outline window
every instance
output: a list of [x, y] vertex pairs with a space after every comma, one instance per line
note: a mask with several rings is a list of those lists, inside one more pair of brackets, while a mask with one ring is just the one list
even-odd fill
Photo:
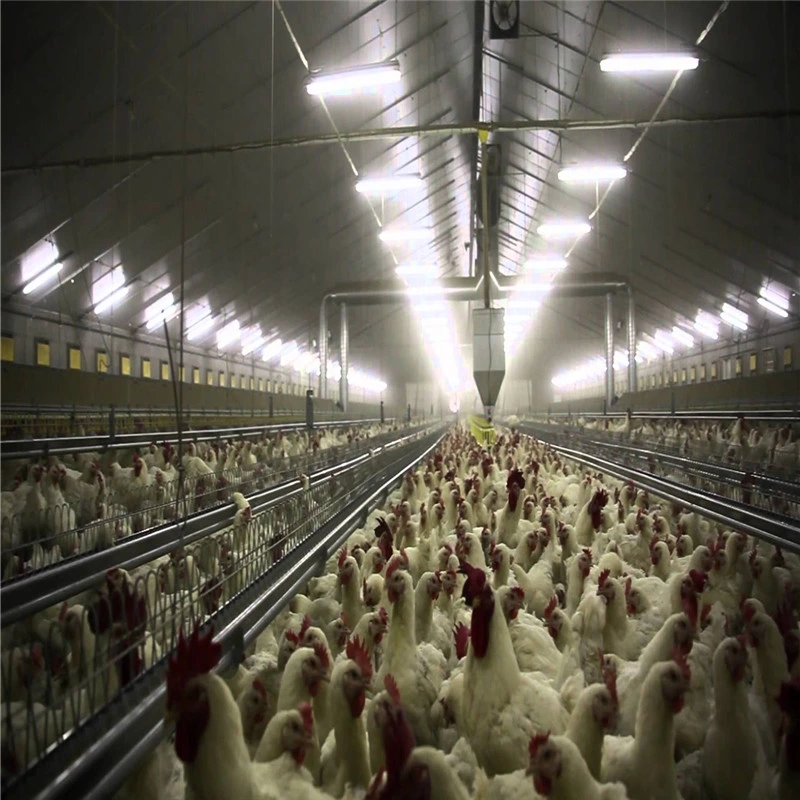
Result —
[[108, 353], [104, 350], [96, 350], [96, 371], [99, 373], [108, 373]]
[[253, 376], [250, 376], [249, 381], [249, 388], [252, 392], [255, 388], [255, 380]]
[[695, 383], [696, 381], [696, 368], [693, 364], [690, 368], [689, 373], [689, 378], [691, 383]]
[[740, 377], [742, 373], [742, 356], [736, 356], [735, 361], [735, 376]]
[[193, 384], [200, 384], [201, 380], [200, 375], [200, 367], [192, 367], [192, 380]]
[[261, 377], [259, 377], [258, 382], [258, 391], [263, 393], [264, 389], [264, 379]]
[[180, 368], [180, 380], [181, 382], [185, 382], [185, 366], [182, 365]]
[[129, 355], [121, 354], [120, 357], [120, 374], [126, 376], [131, 376], [131, 359]]
[[36, 345], [36, 364], [39, 366], [50, 366], [50, 347], [49, 342], [42, 340], [37, 340]]
[[13, 362], [14, 360], [14, 337], [9, 335], [2, 335], [2, 345], [1, 360]]
[[768, 348], [763, 350], [764, 364], [764, 368], [765, 372], [770, 373], [775, 371], [777, 357], [775, 348]]
[[148, 378], [148, 379], [152, 377], [151, 368], [151, 362], [150, 358], [142, 357], [141, 362], [141, 377], [144, 378]]
[[212, 369], [207, 369], [206, 374], [206, 386], [214, 386], [214, 373]]
[[68, 345], [67, 349], [68, 351], [68, 368], [72, 370], [81, 370], [81, 351], [79, 346], [72, 345]]
[[266, 390], [269, 394], [273, 391], [273, 387], [271, 379], [267, 379], [266, 384]]
[[749, 356], [749, 371], [751, 375], [757, 374], [757, 366], [758, 360], [756, 352], [752, 352]]
[[710, 376], [712, 380], [713, 380], [717, 379], [718, 375], [717, 363], [718, 362], [715, 361], [711, 362]]
[[239, 385], [241, 389], [245, 389], [247, 385], [246, 377], [243, 373], [240, 377], [240, 381]]
[[699, 375], [700, 381], [705, 381], [706, 379], [706, 367], [705, 363], [704, 363], [700, 365]]
[[224, 371], [220, 369], [219, 374], [219, 386], [221, 387], [225, 387], [226, 385], [226, 375]]
[[162, 360], [160, 363], [160, 375], [161, 379], [166, 381], [170, 380], [170, 373], [169, 362]]
[[649, 376], [649, 387], [651, 388], [655, 388], [656, 383], [656, 379], [654, 374], [653, 374]]
[[783, 369], [791, 369], [793, 362], [793, 353], [792, 346], [788, 345], [784, 347], [783, 354]]
[[678, 380], [678, 372], [677, 370], [673, 370], [672, 377], [672, 383], [673, 385], [677, 384]]
[[237, 376], [235, 373], [231, 373], [230, 380], [230, 387], [233, 388], [237, 388]]
[[686, 368], [681, 368], [681, 372], [680, 379], [682, 384], [685, 384], [687, 380], [687, 373]]

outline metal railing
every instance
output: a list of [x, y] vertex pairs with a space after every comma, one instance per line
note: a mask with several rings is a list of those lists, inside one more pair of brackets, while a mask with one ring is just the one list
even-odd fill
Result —
[[735, 484], [725, 472], [710, 465], [703, 465], [705, 472], [690, 472], [686, 460], [682, 458], [684, 471], [675, 469], [668, 472], [662, 467], [658, 458], [646, 457], [637, 461], [637, 467], [630, 466], [620, 459], [619, 451], [613, 451], [601, 443], [590, 450], [581, 442], [572, 442], [559, 436], [548, 426], [520, 424], [520, 432], [544, 442], [565, 457], [593, 470], [625, 481], [629, 481], [663, 499], [731, 527], [796, 552], [800, 552], [800, 525], [798, 521], [796, 504], [786, 508], [783, 504], [780, 510], [759, 507], [752, 502], [757, 492], [745, 486]]
[[412, 465], [426, 456], [441, 439], [441, 431], [429, 430], [407, 436], [396, 446], [388, 446], [287, 496], [271, 494], [245, 525], [217, 527], [214, 532], [184, 540], [183, 547], [128, 569], [101, 573], [101, 582], [78, 596], [81, 603], [63, 604], [3, 627], [3, 638], [12, 646], [3, 664], [3, 794], [9, 797], [108, 797], [166, 732], [163, 721], [165, 662], [176, 643], [179, 630], [190, 631], [196, 624], [213, 621], [225, 651], [219, 670], [238, 665], [246, 648], [338, 547]]

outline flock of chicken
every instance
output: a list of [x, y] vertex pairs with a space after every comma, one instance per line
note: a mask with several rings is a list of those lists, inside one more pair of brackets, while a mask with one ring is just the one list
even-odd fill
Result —
[[327, 569], [268, 626], [233, 673], [215, 674], [220, 652], [210, 633], [184, 632], [167, 670], [167, 716], [175, 725], [174, 746], [167, 742], [144, 762], [120, 793], [126, 797], [184, 796], [196, 800], [348, 797], [368, 800], [502, 798], [685, 800], [784, 800], [800, 797], [800, 637], [797, 620], [800, 559], [651, 497], [634, 486], [584, 472], [532, 438], [506, 433], [487, 451], [456, 427], [429, 460], [407, 474], [401, 485], [329, 561]]
[[54, 456], [36, 463], [24, 462], [4, 465], [12, 484], [2, 494], [2, 574], [4, 579], [57, 562], [61, 558], [108, 548], [119, 538], [230, 500], [234, 492], [250, 493], [263, 488], [317, 452], [374, 436], [387, 427], [376, 424], [370, 427], [336, 428], [267, 435], [260, 439], [214, 444], [190, 443], [180, 465], [174, 446], [152, 444], [143, 455], [136, 450], [77, 454], [60, 460]]
[[615, 438], [644, 446], [652, 446], [701, 461], [711, 461], [771, 469], [795, 474], [800, 468], [800, 430], [796, 425], [749, 421], [743, 415], [728, 424], [708, 421], [651, 417], [634, 419], [629, 411], [624, 420], [606, 418], [589, 420], [580, 415], [566, 423], [581, 430], [607, 433]]

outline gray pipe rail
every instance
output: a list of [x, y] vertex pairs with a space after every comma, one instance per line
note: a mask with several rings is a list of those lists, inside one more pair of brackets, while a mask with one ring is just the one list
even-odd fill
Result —
[[[631, 411], [631, 417], [637, 419], [703, 421], [732, 421], [743, 415], [748, 421], [778, 421], [788, 423], [800, 422], [800, 414], [797, 409], [777, 408], [758, 408], [754, 407], [750, 409], [671, 410], [659, 410]], [[530, 415], [553, 418], [620, 419], [627, 417], [627, 411], [586, 412], [576, 411], [544, 411]]]
[[[713, 493], [689, 487], [667, 479], [657, 477], [649, 473], [623, 466], [603, 458], [550, 442], [540, 436], [532, 434], [566, 458], [623, 481], [633, 481], [636, 486], [642, 488], [663, 499], [682, 506], [701, 515], [790, 551], [800, 553], [800, 525], [788, 518], [762, 511], [755, 511], [747, 505]], [[520, 425], [520, 431], [526, 435], [524, 428]]]
[[[85, 452], [102, 451], [112, 448], [145, 448], [154, 442], [177, 442], [178, 435], [176, 431], [163, 432], [100, 435], [92, 436], [5, 440], [1, 442], [0, 460], [34, 458], [44, 455], [59, 455]], [[231, 438], [245, 438], [264, 435], [305, 430], [307, 425], [303, 422], [266, 425], [191, 431], [184, 432], [184, 438], [190, 441], [200, 442]], [[380, 417], [358, 420], [347, 420], [327, 421], [321, 426], [335, 428], [380, 423]]]
[[[106, 572], [114, 568], [122, 568], [128, 570], [206, 537], [232, 524], [235, 516], [235, 506], [230, 503], [205, 511], [200, 511], [178, 522], [173, 522], [123, 539], [109, 549], [68, 558], [30, 574], [17, 577], [0, 584], [0, 629], [6, 627], [102, 583]], [[314, 486], [370, 460], [375, 455], [408, 443], [418, 435], [418, 431], [370, 449], [356, 457], [316, 471], [309, 476], [310, 485]], [[254, 515], [303, 491], [297, 479], [289, 479], [247, 497]]]
[[605, 362], [606, 366], [605, 379], [605, 398], [606, 408], [610, 409], [614, 402], [614, 337], [613, 314], [613, 294], [609, 292], [605, 294], [605, 321], [604, 325], [605, 345]]
[[[78, 796], [84, 800], [104, 800], [114, 794], [140, 762], [170, 731], [164, 721], [166, 689], [163, 679], [146, 696], [136, 690], [146, 676], [141, 676], [106, 706], [111, 718], [125, 714], [110, 728], [97, 737], [90, 720], [72, 733], [89, 744], [80, 757], [65, 764], [59, 757], [59, 746], [68, 749], [68, 741], [56, 746], [32, 769], [12, 782], [4, 792], [4, 797], [43, 800], [69, 800]], [[423, 460], [441, 443], [444, 433], [432, 433], [419, 451], [395, 461], [376, 477], [377, 487], [365, 491], [338, 514], [286, 555], [244, 591], [212, 616], [203, 627], [213, 626], [217, 633], [214, 640], [222, 646], [223, 654], [214, 671], [224, 672], [238, 664], [245, 647], [252, 643], [311, 577], [321, 572], [328, 559], [403, 477], [409, 468]], [[162, 674], [168, 653], [148, 673]]]
[[340, 305], [340, 364], [341, 368], [340, 381], [340, 401], [342, 412], [347, 414], [348, 408], [348, 384], [349, 362], [349, 332], [347, 303], [343, 301]]

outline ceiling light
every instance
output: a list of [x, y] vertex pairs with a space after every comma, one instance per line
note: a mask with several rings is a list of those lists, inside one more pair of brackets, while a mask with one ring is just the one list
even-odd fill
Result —
[[57, 260], [54, 264], [40, 272], [30, 281], [23, 287], [23, 294], [30, 294], [41, 286], [54, 278], [60, 272], [63, 267], [63, 263]]
[[608, 165], [599, 164], [597, 165], [573, 166], [561, 168], [558, 173], [558, 179], [564, 182], [579, 183], [591, 183], [610, 182], [624, 178], [628, 171], [622, 166], [610, 164]]
[[374, 91], [379, 87], [399, 82], [401, 78], [399, 62], [394, 61], [384, 63], [363, 66], [345, 70], [314, 74], [306, 84], [308, 94], [317, 96], [344, 95]]
[[592, 231], [589, 222], [579, 221], [564, 221], [564, 222], [542, 223], [537, 230], [538, 234], [544, 238], [549, 239], [562, 239], [580, 236]]
[[653, 345], [646, 341], [643, 340], [638, 343], [638, 351], [646, 358], [644, 359], [650, 360], [658, 356], [658, 351]]
[[233, 320], [233, 321], [224, 326], [217, 334], [217, 347], [221, 349], [234, 341], [240, 337], [240, 327], [237, 320]]
[[566, 268], [569, 265], [565, 259], [557, 258], [533, 258], [525, 261], [524, 266], [526, 271], [539, 273], [546, 272], [559, 271]]
[[[93, 283], [92, 288], [92, 300], [96, 314], [99, 306], [102, 311], [109, 306], [103, 303], [121, 289], [125, 284], [125, 276], [122, 267], [118, 266], [108, 271], [100, 278]], [[124, 296], [126, 292], [119, 296]]]
[[272, 360], [280, 354], [282, 347], [282, 340], [279, 338], [271, 341], [265, 346], [262, 352], [262, 360], [267, 361]]
[[418, 277], [428, 277], [433, 278], [437, 277], [438, 267], [433, 264], [416, 264], [412, 265], [405, 265], [397, 267], [395, 270], [396, 275], [401, 278]]
[[404, 191], [419, 189], [423, 187], [424, 183], [422, 179], [419, 175], [407, 174], [409, 175], [391, 175], [370, 177], [359, 180], [355, 185], [356, 191], [363, 194], [391, 194]]
[[172, 292], [168, 292], [148, 307], [145, 311], [146, 326], [148, 331], [153, 331], [163, 322], [169, 321], [179, 313], [180, 309], [174, 302], [174, 297]]
[[284, 345], [281, 352], [280, 365], [285, 366], [293, 362], [297, 356], [298, 348], [295, 341], [290, 341]]
[[759, 297], [757, 300], [758, 304], [765, 308], [767, 310], [783, 318], [788, 318], [788, 311], [775, 304], [769, 300], [763, 297]]
[[27, 251], [21, 258], [21, 274], [23, 281], [29, 281], [59, 260], [59, 254], [57, 246], [52, 242], [48, 240], [42, 240]]
[[384, 228], [379, 234], [379, 238], [383, 241], [389, 243], [408, 241], [417, 241], [430, 240], [432, 233], [432, 228], [426, 227], [419, 227], [417, 228], [410, 227], [406, 228], [394, 228], [390, 229]]
[[771, 304], [780, 308], [786, 311], [789, 309], [789, 300], [785, 295], [778, 291], [767, 287], [762, 287], [760, 290], [760, 296]]
[[249, 355], [264, 343], [264, 337], [259, 334], [250, 338], [247, 342], [242, 344], [242, 355], [245, 356]]
[[732, 326], [740, 330], [747, 330], [749, 318], [747, 314], [727, 303], [723, 303], [723, 310], [720, 314], [720, 318]]
[[695, 342], [693, 336], [681, 328], [673, 325], [672, 332], [672, 337], [688, 347], [693, 347]]
[[517, 283], [513, 288], [515, 295], [543, 294], [549, 291], [552, 287], [550, 283], [544, 282], [530, 282], [526, 281]]
[[180, 314], [180, 307], [176, 303], [165, 308], [159, 313], [154, 316], [147, 322], [146, 327], [150, 332], [156, 329], [160, 324], [168, 322]]
[[94, 313], [99, 314], [111, 307], [115, 305], [127, 295], [130, 287], [126, 285], [119, 288], [107, 296], [94, 306]]
[[621, 72], [625, 73], [638, 72], [673, 72], [697, 69], [700, 60], [694, 55], [689, 53], [666, 52], [660, 53], [636, 53], [616, 54], [604, 56], [600, 62], [601, 72]]
[[674, 351], [674, 348], [670, 339], [669, 335], [662, 331], [656, 331], [656, 332], [653, 338], [653, 343], [657, 348], [666, 353], [671, 355]]
[[715, 318], [705, 312], [698, 311], [694, 325], [695, 330], [707, 337], [715, 341], [718, 337], [718, 323]]
[[186, 336], [188, 341], [195, 341], [202, 337], [206, 333], [213, 327], [214, 321], [210, 313], [209, 313], [192, 323], [186, 331]]

